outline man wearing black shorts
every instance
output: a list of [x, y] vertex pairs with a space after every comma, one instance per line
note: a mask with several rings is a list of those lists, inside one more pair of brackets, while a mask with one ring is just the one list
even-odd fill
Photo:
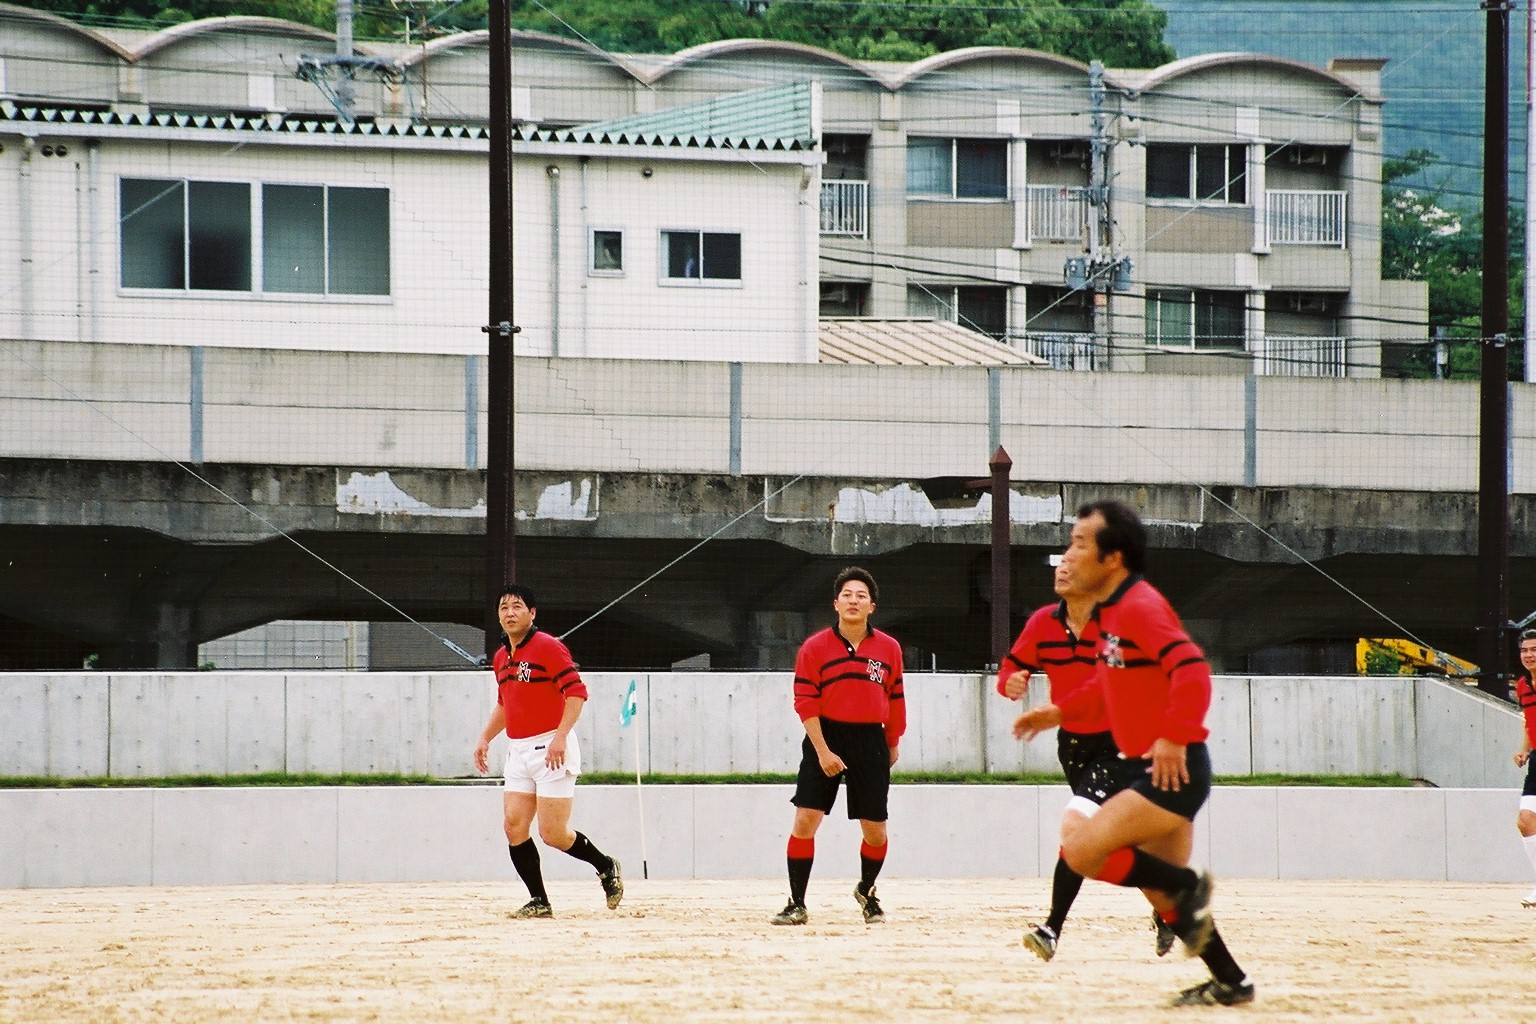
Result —
[[1032, 737], [1044, 729], [1107, 712], [1115, 743], [1126, 758], [1118, 789], [1099, 805], [1074, 795], [1062, 824], [1062, 856], [1078, 874], [1123, 886], [1141, 888], [1192, 955], [1200, 956], [1212, 972], [1212, 979], [1180, 992], [1173, 1005], [1237, 1005], [1254, 1000], [1254, 987], [1218, 935], [1210, 911], [1211, 875], [1187, 867], [1193, 844], [1193, 819], [1210, 794], [1212, 776], [1204, 719], [1210, 703], [1210, 672], [1202, 652], [1190, 639], [1167, 601], [1141, 577], [1146, 555], [1146, 531], [1132, 509], [1115, 501], [1098, 501], [1079, 508], [1062, 564], [1077, 583], [1097, 597], [1098, 669], [1095, 685], [1077, 688], [1058, 704], [1048, 704], [1021, 714], [1014, 724], [1015, 736]]
[[[1052, 584], [1060, 602], [1042, 607], [1031, 615], [998, 669], [997, 691], [1011, 700], [1026, 698], [1032, 676], [1039, 671], [1048, 677], [1049, 703], [1060, 705], [1078, 687], [1094, 684], [1098, 641], [1094, 596], [1083, 590], [1064, 564], [1057, 564]], [[1058, 758], [1072, 794], [1085, 797], [1095, 807], [1124, 786], [1118, 783], [1123, 764], [1105, 712], [1058, 729]], [[1024, 934], [1022, 944], [1043, 960], [1052, 961], [1069, 912], [1084, 881], [1060, 856], [1054, 868], [1050, 910], [1045, 922]], [[1157, 956], [1165, 956], [1176, 940], [1172, 931], [1155, 912], [1152, 917]], [[1082, 813], [1069, 807], [1063, 814]]]
[[875, 882], [884, 863], [888, 842], [886, 822], [891, 769], [898, 757], [898, 745], [906, 726], [901, 648], [895, 639], [869, 625], [879, 591], [870, 572], [851, 566], [840, 573], [832, 585], [837, 623], [806, 639], [796, 658], [793, 704], [806, 732], [793, 802], [797, 808], [787, 846], [790, 898], [783, 910], [771, 919], [774, 925], [804, 925], [808, 920], [805, 897], [814, 858], [814, 836], [826, 814], [832, 810], [840, 785], [846, 780], [848, 817], [859, 821], [861, 829], [861, 877], [853, 892], [867, 924], [881, 923], [885, 916], [875, 893]]

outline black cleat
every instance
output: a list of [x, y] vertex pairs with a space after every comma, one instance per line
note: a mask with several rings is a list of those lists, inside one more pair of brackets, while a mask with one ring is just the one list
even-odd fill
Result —
[[510, 917], [518, 919], [547, 919], [553, 917], [551, 905], [546, 899], [534, 898], [517, 910], [511, 913]]
[[1057, 937], [1049, 927], [1043, 925], [1035, 928], [1024, 935], [1021, 941], [1023, 946], [1033, 952], [1042, 960], [1048, 962], [1054, 957], [1056, 951]]
[[624, 886], [619, 862], [616, 858], [610, 857], [611, 864], [608, 870], [599, 874], [599, 879], [605, 894], [606, 905], [608, 909], [612, 910], [618, 907], [624, 895]]
[[1234, 1006], [1253, 1002], [1256, 994], [1254, 985], [1246, 978], [1240, 982], [1233, 984], [1224, 983], [1213, 978], [1201, 984], [1184, 990], [1169, 1004], [1174, 1007], [1193, 1006]]
[[1211, 915], [1211, 902], [1215, 880], [1208, 871], [1200, 871], [1193, 885], [1177, 893], [1170, 894], [1173, 900], [1176, 918], [1171, 927], [1174, 933], [1185, 945], [1187, 954], [1192, 957], [1201, 955], [1214, 932], [1214, 921]]
[[1155, 952], [1158, 957], [1164, 957], [1172, 948], [1177, 938], [1171, 926], [1166, 922], [1154, 911], [1152, 915], [1153, 928], [1156, 933], [1155, 940]]
[[784, 926], [805, 925], [808, 921], [808, 913], [804, 904], [791, 899], [781, 911], [771, 919], [771, 924]]
[[855, 885], [854, 896], [860, 907], [866, 924], [879, 924], [884, 923], [885, 915], [875, 894], [875, 886], [871, 885], [867, 890], [861, 882]]

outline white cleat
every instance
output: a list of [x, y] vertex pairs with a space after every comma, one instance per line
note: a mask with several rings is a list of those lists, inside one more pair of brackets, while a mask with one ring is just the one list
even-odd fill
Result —
[[1536, 908], [1536, 889], [1533, 889], [1522, 898], [1521, 902], [1521, 906], [1527, 908]]

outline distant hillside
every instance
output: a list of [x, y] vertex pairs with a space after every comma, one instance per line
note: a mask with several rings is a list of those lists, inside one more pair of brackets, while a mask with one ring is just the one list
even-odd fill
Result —
[[[1385, 143], [1389, 156], [1420, 148], [1437, 152], [1443, 161], [1428, 179], [1449, 178], [1452, 197], [1472, 206], [1480, 193], [1486, 15], [1474, 0], [1155, 0], [1170, 18], [1164, 39], [1183, 57], [1226, 51], [1256, 51], [1324, 66], [1331, 57], [1380, 57], [1390, 60], [1383, 72]], [[1525, 151], [1525, 11], [1517, 9], [1511, 17], [1511, 192], [1517, 203], [1523, 200]]]

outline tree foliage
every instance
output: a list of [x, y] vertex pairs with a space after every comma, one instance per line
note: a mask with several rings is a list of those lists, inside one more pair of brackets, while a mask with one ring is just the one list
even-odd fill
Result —
[[[930, 0], [920, 3], [844, 2], [840, 0], [509, 0], [512, 26], [581, 39], [610, 51], [668, 53], [703, 43], [732, 38], [762, 38], [814, 45], [861, 60], [913, 61], [940, 52], [974, 46], [1007, 46], [1037, 49], [1085, 61], [1096, 59], [1117, 67], [1155, 67], [1174, 58], [1173, 50], [1162, 41], [1168, 17], [1148, 0]], [[94, 24], [157, 27], [199, 18], [238, 14], [276, 17], [330, 29], [335, 21], [335, 0], [181, 0], [169, 7], [161, 0], [34, 0], [32, 6]], [[435, 3], [356, 0], [354, 34], [357, 38], [399, 39], [486, 27], [487, 0], [441, 0]]]
[[[1399, 159], [1383, 161], [1382, 272], [1384, 278], [1425, 281], [1428, 286], [1430, 327], [1442, 327], [1450, 341], [1450, 377], [1477, 377], [1480, 372], [1480, 353], [1477, 341], [1481, 331], [1483, 221], [1480, 211], [1460, 209], [1457, 203], [1447, 199], [1443, 185], [1414, 189], [1399, 182], [1433, 167], [1439, 156], [1432, 152], [1416, 148]], [[1519, 334], [1523, 315], [1523, 268], [1510, 273], [1510, 321], [1513, 333]], [[1411, 357], [1404, 368], [1413, 376], [1433, 376], [1433, 352], [1426, 350]], [[1520, 255], [1523, 221], [1512, 209], [1510, 231], [1513, 258]], [[1520, 346], [1512, 348], [1511, 368], [1513, 377], [1521, 376]], [[1512, 268], [1519, 268], [1523, 260], [1512, 259]]]

